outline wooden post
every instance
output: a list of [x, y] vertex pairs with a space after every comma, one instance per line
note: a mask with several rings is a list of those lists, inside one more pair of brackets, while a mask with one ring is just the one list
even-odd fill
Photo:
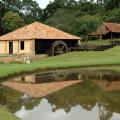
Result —
[[81, 43], [81, 40], [78, 40], [78, 44], [80, 47]]
[[89, 40], [89, 35], [88, 38]]
[[20, 42], [18, 39], [18, 53], [19, 55], [20, 46], [19, 42]]
[[5, 53], [7, 56], [7, 41], [5, 41]]
[[88, 36], [85, 38], [85, 43], [87, 47]]
[[102, 35], [100, 35], [100, 42], [102, 39]]

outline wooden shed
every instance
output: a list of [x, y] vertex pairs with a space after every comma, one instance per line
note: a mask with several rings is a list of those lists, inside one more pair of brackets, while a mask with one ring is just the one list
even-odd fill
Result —
[[99, 36], [100, 39], [107, 39], [120, 38], [120, 24], [116, 23], [106, 23], [102, 22], [100, 26], [98, 27], [97, 31], [93, 32], [90, 34], [88, 35], [91, 36]]
[[74, 36], [57, 29], [46, 25], [38, 22], [36, 22], [21, 28], [12, 32], [7, 34], [0, 37], [0, 54], [4, 55], [13, 54], [18, 54], [16, 55], [23, 54], [27, 55], [44, 54], [48, 54], [53, 56], [56, 55], [63, 54], [68, 52], [70, 47], [76, 46], [77, 43], [78, 45], [78, 41], [82, 39], [81, 38]]

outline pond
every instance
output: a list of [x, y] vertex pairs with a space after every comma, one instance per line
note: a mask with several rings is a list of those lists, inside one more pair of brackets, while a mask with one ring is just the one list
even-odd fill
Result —
[[0, 84], [0, 104], [8, 108], [17, 116], [22, 120], [120, 120], [120, 73], [112, 70], [108, 70], [102, 69], [104, 70], [68, 70], [50, 71], [42, 73], [37, 73], [24, 76], [22, 76], [5, 81]]

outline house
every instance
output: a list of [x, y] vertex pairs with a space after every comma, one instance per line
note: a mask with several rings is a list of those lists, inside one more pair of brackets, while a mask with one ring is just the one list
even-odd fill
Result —
[[19, 29], [7, 34], [0, 37], [0, 55], [7, 55], [12, 54], [21, 55], [19, 54], [28, 55], [43, 54], [50, 53], [51, 51], [51, 55], [57, 55], [62, 54], [68, 52], [69, 47], [75, 46], [81, 38], [71, 35], [62, 31], [46, 25], [38, 22], [36, 22], [29, 25], [23, 27]]
[[120, 38], [120, 24], [116, 23], [106, 23], [102, 22], [100, 26], [98, 27], [97, 31], [93, 32], [90, 34], [88, 35], [91, 36], [99, 36], [100, 39], [107, 39]]

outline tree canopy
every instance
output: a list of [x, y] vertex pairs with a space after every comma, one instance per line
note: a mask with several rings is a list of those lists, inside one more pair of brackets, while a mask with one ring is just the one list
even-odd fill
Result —
[[[69, 33], [73, 34], [80, 37], [84, 37], [91, 32], [92, 32], [97, 29], [101, 22], [109, 22], [120, 23], [120, 17], [119, 19], [120, 9], [120, 1], [118, 0], [96, 0], [98, 1], [90, 0], [78, 0], [80, 1], [72, 0], [55, 0], [47, 5], [46, 8], [42, 9], [40, 8], [38, 3], [36, 1], [32, 0], [1, 0], [0, 3], [0, 35], [4, 34], [3, 33], [3, 29], [1, 26], [2, 23], [1, 22], [4, 16], [7, 12], [12, 11], [16, 14], [19, 15], [26, 25], [34, 22], [37, 21], [41, 22]], [[5, 34], [13, 30], [8, 30], [11, 28], [6, 28]]]
[[20, 16], [16, 14], [15, 14], [11, 11], [9, 12], [7, 12], [4, 16], [1, 21], [3, 32], [4, 33], [12, 32], [12, 31], [22, 27], [24, 26], [24, 22]]

